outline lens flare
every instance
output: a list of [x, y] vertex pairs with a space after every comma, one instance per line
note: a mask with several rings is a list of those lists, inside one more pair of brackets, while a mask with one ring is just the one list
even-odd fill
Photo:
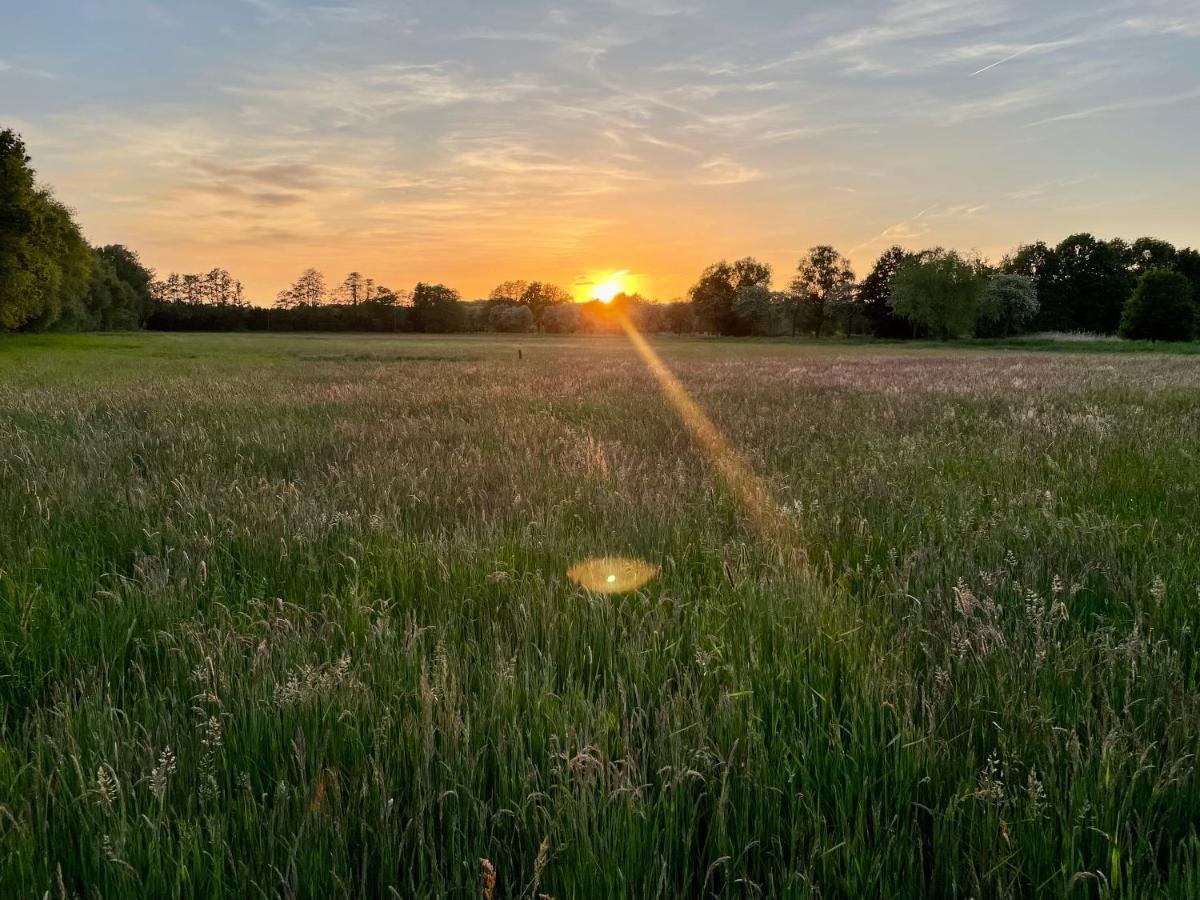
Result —
[[[760, 538], [778, 552], [778, 558], [800, 572], [809, 573], [807, 552], [801, 544], [795, 525], [774, 500], [769, 486], [750, 466], [686, 391], [682, 384], [622, 311], [617, 320], [685, 426], [706, 456], [713, 464]], [[658, 576], [661, 568], [636, 559], [605, 558], [587, 560], [572, 567], [568, 572], [569, 577], [587, 590], [600, 594], [620, 594], [637, 590]]]
[[597, 558], [587, 560], [579, 563], [568, 570], [568, 577], [577, 584], [589, 591], [601, 594], [617, 594], [628, 593], [638, 590], [655, 579], [661, 571], [659, 567], [638, 559], [626, 558]]

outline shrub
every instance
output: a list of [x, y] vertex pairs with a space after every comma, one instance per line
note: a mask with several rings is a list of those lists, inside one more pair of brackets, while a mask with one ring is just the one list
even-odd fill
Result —
[[548, 333], [565, 334], [574, 333], [579, 330], [581, 321], [581, 312], [579, 306], [572, 304], [564, 304], [547, 308], [543, 313], [542, 320], [543, 329]]
[[495, 306], [491, 311], [489, 317], [490, 326], [494, 331], [508, 333], [526, 333], [532, 331], [534, 326], [534, 315], [528, 306], [520, 305], [518, 306]]
[[1190, 341], [1195, 333], [1196, 301], [1191, 283], [1184, 275], [1164, 269], [1150, 270], [1141, 276], [1133, 293], [1125, 304], [1120, 325], [1121, 337], [1158, 341]]

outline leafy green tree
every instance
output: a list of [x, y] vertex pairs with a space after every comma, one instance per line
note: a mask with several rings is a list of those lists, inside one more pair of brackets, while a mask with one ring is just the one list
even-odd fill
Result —
[[24, 264], [33, 273], [36, 311], [22, 327], [32, 330], [45, 330], [56, 327], [78, 330], [93, 327], [88, 314], [87, 300], [93, 268], [93, 254], [73, 219], [71, 212], [47, 191], [41, 190], [36, 194], [32, 248]]
[[665, 304], [662, 311], [665, 329], [675, 334], [693, 333], [696, 329], [696, 324], [694, 308], [690, 302], [681, 300], [675, 300]]
[[688, 293], [697, 319], [702, 328], [710, 332], [727, 335], [737, 333], [738, 325], [735, 307], [740, 293], [745, 289], [755, 287], [770, 287], [773, 272], [769, 266], [750, 257], [731, 263], [723, 260], [707, 268]]
[[1023, 245], [1001, 262], [1000, 271], [1005, 274], [1018, 275], [1029, 279], [1034, 285], [1039, 305], [1039, 314], [1034, 326], [1045, 330], [1060, 331], [1075, 331], [1074, 313], [1066, 308], [1063, 293], [1060, 287], [1060, 267], [1055, 248], [1039, 241], [1033, 244]]
[[136, 252], [122, 245], [109, 245], [96, 250], [97, 257], [112, 268], [114, 273], [119, 280], [130, 288], [132, 294], [128, 299], [133, 302], [132, 317], [136, 323], [133, 327], [139, 327], [146, 321], [152, 310], [153, 300], [151, 289], [155, 277], [154, 272], [143, 264]]
[[1182, 274], [1165, 269], [1150, 270], [1142, 275], [1124, 308], [1120, 325], [1120, 335], [1125, 338], [1158, 341], [1189, 341], [1194, 336], [1197, 314], [1197, 302], [1191, 282]]
[[893, 282], [892, 307], [896, 313], [909, 321], [921, 332], [945, 340], [961, 336], [969, 332], [976, 321], [979, 298], [986, 283], [978, 265], [960, 256], [957, 252], [936, 248], [908, 260], [901, 265]]
[[142, 323], [143, 302], [134, 287], [122, 278], [116, 266], [102, 255], [99, 250], [93, 256], [93, 265], [87, 299], [88, 327], [104, 330], [128, 330], [138, 328]]
[[737, 325], [737, 333], [746, 335], [769, 336], [779, 333], [780, 312], [788, 298], [776, 294], [767, 287], [758, 284], [745, 287], [738, 293], [734, 309]]
[[418, 283], [413, 292], [410, 319], [415, 331], [427, 333], [450, 333], [462, 330], [462, 313], [459, 292], [442, 284]]
[[1040, 308], [1035, 283], [1029, 278], [1022, 275], [999, 273], [991, 277], [981, 295], [976, 330], [976, 336], [989, 338], [1008, 337], [1026, 332], [1037, 317]]
[[831, 307], [847, 302], [853, 295], [855, 276], [848, 260], [832, 247], [825, 244], [811, 249], [798, 265], [797, 273], [791, 284], [792, 305], [791, 328], [794, 337], [802, 324], [806, 324], [817, 338], [821, 337]]
[[544, 312], [549, 308], [574, 302], [572, 296], [563, 288], [546, 282], [534, 281], [527, 285], [519, 300], [520, 304], [528, 308], [531, 314], [534, 328], [541, 332]]
[[882, 338], [911, 338], [913, 334], [912, 324], [896, 314], [891, 306], [892, 287], [895, 276], [902, 264], [913, 256], [898, 245], [885, 250], [871, 270], [857, 288], [857, 298], [872, 334]]
[[565, 290], [553, 284], [537, 281], [511, 280], [503, 282], [491, 291], [489, 298], [490, 303], [494, 306], [523, 306], [528, 308], [532, 315], [535, 329], [541, 331], [544, 311], [550, 307], [574, 302], [572, 296]]
[[22, 139], [11, 129], [0, 131], [0, 329], [15, 329], [38, 313], [39, 298], [34, 289], [34, 275], [26, 263], [33, 249], [36, 197], [34, 173]]
[[0, 328], [42, 330], [54, 327], [81, 328], [92, 327], [87, 305], [93, 272], [93, 255], [68, 209], [47, 190], [39, 188], [23, 140], [9, 128], [0, 132]]
[[1030, 277], [1036, 285], [1040, 307], [1036, 327], [1047, 330], [1115, 333], [1120, 320], [1121, 310], [1133, 286], [1133, 249], [1119, 241], [1102, 242], [1088, 233], [1069, 236], [1054, 249], [1041, 242], [1024, 246], [1002, 263], [1002, 272]]

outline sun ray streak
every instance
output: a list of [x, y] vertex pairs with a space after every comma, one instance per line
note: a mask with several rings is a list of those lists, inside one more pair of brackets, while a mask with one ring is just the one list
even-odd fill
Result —
[[794, 524], [775, 501], [769, 486], [750, 466], [719, 429], [691, 397], [678, 378], [623, 312], [619, 317], [620, 325], [684, 424], [706, 456], [717, 468], [722, 478], [760, 536], [799, 561], [806, 561], [807, 555], [801, 546]]

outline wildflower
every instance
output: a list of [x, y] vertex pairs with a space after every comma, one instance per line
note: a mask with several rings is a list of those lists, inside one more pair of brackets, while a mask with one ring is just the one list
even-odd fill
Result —
[[534, 864], [532, 887], [534, 893], [540, 885], [542, 876], [548, 861], [548, 856], [550, 845], [550, 837], [548, 834], [542, 841]]
[[1151, 595], [1157, 604], [1162, 604], [1165, 599], [1167, 589], [1165, 582], [1160, 575], [1156, 575], [1152, 582], [1150, 590]]
[[177, 762], [176, 757], [168, 745], [158, 757], [157, 765], [153, 768], [150, 777], [151, 792], [161, 801], [165, 795], [170, 776], [177, 772]]
[[1001, 773], [999, 757], [994, 751], [988, 758], [978, 777], [978, 789], [975, 796], [998, 805], [1003, 803], [1005, 798], [1005, 788]]
[[98, 767], [96, 777], [96, 787], [95, 792], [98, 804], [105, 808], [111, 809], [114, 805], [119, 793], [119, 782], [110, 766], [102, 764]]
[[201, 741], [204, 746], [213, 749], [220, 748], [223, 744], [223, 740], [222, 727], [220, 721], [214, 716], [210, 716], [204, 725], [204, 734]]
[[1031, 819], [1040, 819], [1046, 808], [1046, 794], [1044, 786], [1035, 769], [1030, 767], [1027, 779], [1026, 791]]
[[486, 857], [479, 860], [481, 866], [484, 885], [484, 900], [494, 900], [497, 881], [497, 874], [494, 866]]

